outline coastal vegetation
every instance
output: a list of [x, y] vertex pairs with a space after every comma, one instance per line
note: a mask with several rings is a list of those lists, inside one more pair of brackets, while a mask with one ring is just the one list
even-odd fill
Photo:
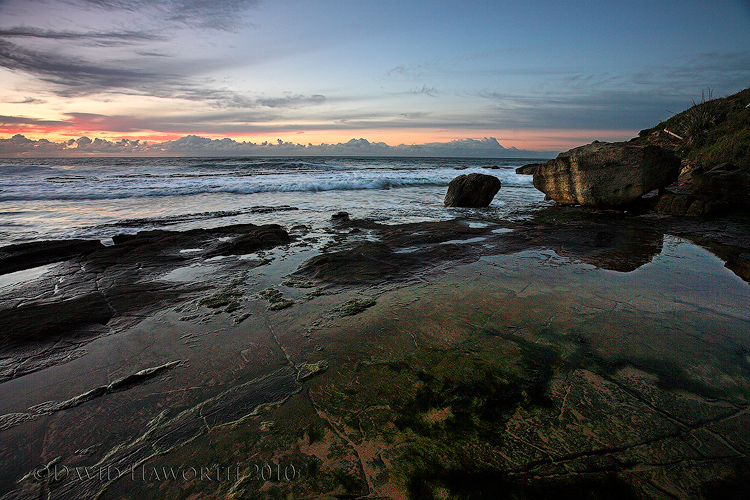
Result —
[[750, 167], [750, 87], [735, 94], [721, 98], [713, 98], [713, 93], [711, 89], [702, 92], [701, 100], [686, 110], [673, 116], [651, 128], [642, 130], [635, 142], [658, 145], [675, 152], [678, 156], [706, 167], [711, 167], [724, 163], [730, 163], [743, 168]]

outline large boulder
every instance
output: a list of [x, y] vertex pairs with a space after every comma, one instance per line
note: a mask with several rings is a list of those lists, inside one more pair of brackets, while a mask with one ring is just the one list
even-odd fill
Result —
[[466, 175], [461, 175], [453, 179], [449, 184], [447, 193], [443, 204], [447, 207], [487, 207], [490, 203], [501, 187], [501, 183], [499, 179], [493, 176], [484, 174], [473, 173]]
[[576, 148], [560, 154], [556, 158], [536, 167], [533, 174], [533, 182], [535, 187], [560, 204], [596, 207], [614, 207], [627, 204], [639, 198], [652, 190], [662, 188], [677, 180], [680, 166], [680, 159], [672, 153], [660, 147], [651, 145], [637, 145], [629, 143], [606, 143], [596, 141], [590, 144]]

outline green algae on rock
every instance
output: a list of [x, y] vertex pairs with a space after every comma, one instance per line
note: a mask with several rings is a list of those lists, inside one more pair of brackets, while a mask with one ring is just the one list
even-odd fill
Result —
[[275, 288], [270, 287], [258, 293], [258, 297], [264, 298], [269, 301], [268, 310], [279, 310], [287, 308], [294, 304], [293, 300], [284, 298], [282, 292]]
[[240, 291], [233, 289], [225, 289], [216, 292], [210, 296], [204, 298], [199, 301], [200, 304], [210, 308], [215, 309], [226, 306], [237, 304], [236, 297], [239, 297], [243, 295]]
[[340, 311], [341, 316], [346, 316], [355, 315], [375, 305], [376, 301], [371, 298], [367, 297], [360, 299], [352, 299], [348, 301], [341, 306]]

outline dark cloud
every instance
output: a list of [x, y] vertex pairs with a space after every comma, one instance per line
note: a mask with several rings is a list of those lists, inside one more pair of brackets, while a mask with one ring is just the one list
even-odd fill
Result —
[[[118, 28], [102, 29], [46, 29], [28, 25], [0, 28], [0, 67], [29, 74], [55, 86], [50, 91], [64, 97], [116, 92], [207, 101], [213, 105], [227, 107], [251, 107], [264, 105], [240, 95], [214, 89], [204, 89], [206, 83], [198, 83], [190, 78], [205, 72], [207, 68], [222, 64], [218, 61], [183, 61], [151, 46], [157, 43], [174, 41], [180, 28], [200, 30], [232, 30], [246, 24], [246, 11], [256, 4], [256, 0], [215, 0], [208, 2], [201, 0], [57, 0], [67, 6], [70, 18], [75, 19], [78, 12], [83, 20], [92, 9], [106, 10], [113, 20], [116, 15]], [[80, 46], [107, 48], [149, 44], [123, 60], [124, 52], [117, 53], [79, 50], [72, 55], [71, 47]], [[171, 57], [169, 65], [157, 62], [157, 58]], [[282, 106], [283, 99], [274, 105]], [[28, 0], [42, 3], [42, 0]]]
[[750, 51], [722, 53], [715, 52], [707, 53], [700, 53], [688, 59], [678, 60], [669, 65], [651, 66], [635, 74], [633, 78], [633, 83], [653, 88], [661, 92], [669, 92], [681, 94], [692, 93], [707, 86], [717, 89], [721, 96], [747, 87], [750, 80]]
[[404, 65], [403, 64], [397, 66], [386, 72], [386, 76], [390, 77], [394, 75], [411, 75], [413, 72]]
[[538, 158], [555, 156], [552, 152], [529, 151], [502, 147], [495, 138], [457, 140], [445, 143], [432, 143], [420, 145], [406, 145], [390, 146], [381, 142], [371, 142], [363, 138], [335, 144], [305, 145], [282, 141], [257, 143], [236, 141], [228, 138], [220, 139], [211, 139], [194, 135], [188, 135], [172, 141], [152, 143], [122, 139], [117, 142], [85, 137], [55, 144], [46, 140], [32, 141], [19, 134], [9, 139], [0, 139], [0, 156], [6, 157], [21, 156], [74, 156], [84, 154], [159, 156], [171, 155], [210, 156], [256, 156], [293, 155], [346, 156], [350, 155], [375, 156], [516, 157]]
[[318, 94], [314, 94], [310, 96], [298, 95], [290, 95], [280, 98], [263, 98], [256, 100], [260, 105], [272, 108], [294, 108], [310, 104], [322, 104], [326, 102], [326, 97]]
[[148, 51], [137, 51], [136, 54], [141, 56], [148, 57], [174, 57], [173, 55], [165, 53], [160, 52]]
[[665, 118], [665, 108], [679, 107], [681, 99], [673, 95], [656, 95], [641, 91], [593, 91], [576, 94], [549, 94], [518, 96], [505, 94], [479, 93], [478, 97], [484, 97], [493, 102], [472, 125], [479, 128], [524, 129], [570, 129], [637, 130], [661, 121]]
[[73, 127], [78, 130], [91, 130], [126, 133], [131, 132], [135, 132], [149, 129], [145, 121], [137, 118], [126, 116], [110, 116], [88, 113], [69, 113], [68, 116]]
[[391, 69], [386, 72], [386, 76], [390, 78], [396, 77], [410, 79], [423, 77], [425, 71], [432, 69], [436, 66], [436, 62], [425, 62], [423, 63], [415, 63], [406, 65], [402, 64]]
[[431, 97], [435, 97], [438, 92], [437, 87], [424, 85], [420, 88], [416, 88], [409, 90], [409, 94], [421, 95], [419, 94], [427, 95]]
[[221, 113], [203, 115], [189, 115], [170, 117], [139, 118], [128, 116], [109, 116], [87, 113], [72, 113], [68, 114], [70, 122], [75, 130], [84, 130], [114, 132], [126, 134], [148, 130], [176, 134], [194, 134], [209, 130], [217, 134], [234, 134], [255, 132], [267, 129], [262, 124], [275, 120], [278, 116], [261, 112]]
[[[79, 58], [59, 54], [30, 50], [0, 38], [0, 66], [16, 71], [22, 71], [36, 76], [42, 80], [59, 86], [56, 93], [62, 96], [85, 95], [118, 88], [142, 89], [152, 83], [164, 80], [168, 75], [120, 66], [108, 66], [92, 63]], [[179, 76], [170, 75], [174, 78]]]
[[225, 30], [230, 31], [249, 24], [244, 15], [245, 11], [258, 3], [254, 0], [213, 0], [209, 2], [202, 0], [174, 0], [161, 2], [166, 8], [168, 20], [203, 29]]
[[33, 125], [37, 126], [62, 125], [69, 125], [69, 122], [62, 121], [48, 120], [41, 120], [33, 118], [12, 116], [6, 116], [0, 115], [0, 126], [17, 125]]
[[166, 37], [152, 32], [136, 30], [112, 31], [88, 31], [82, 32], [66, 30], [60, 31], [51, 30], [29, 27], [11, 27], [13, 28], [0, 29], [0, 38], [30, 38], [51, 40], [74, 41], [80, 41], [90, 45], [107, 46], [129, 45], [139, 43], [143, 43], [166, 40]]
[[257, 4], [257, 0], [213, 0], [209, 1], [201, 0], [66, 0], [66, 3], [86, 8], [92, 7], [109, 11], [119, 11], [139, 13], [146, 12], [159, 18], [162, 23], [167, 23], [172, 26], [186, 26], [191, 28], [230, 31], [235, 30], [249, 23], [245, 15], [246, 11]]
[[36, 98], [28, 97], [22, 100], [18, 101], [2, 101], [11, 104], [43, 104], [47, 102], [46, 100]]
[[282, 97], [268, 97], [254, 98], [231, 90], [211, 88], [192, 83], [190, 76], [178, 73], [185, 70], [199, 71], [187, 64], [185, 68], [177, 67], [177, 72], [171, 72], [162, 65], [157, 68], [134, 67], [134, 63], [123, 62], [115, 63], [95, 63], [79, 58], [61, 54], [28, 49], [0, 38], [0, 67], [31, 74], [44, 81], [56, 85], [52, 92], [64, 97], [82, 96], [103, 93], [115, 93], [147, 95], [163, 98], [172, 98], [204, 102], [218, 108], [230, 108], [253, 109], [262, 107], [273, 108], [295, 108], [326, 103], [326, 97], [319, 94], [308, 95], [287, 94]]
[[733, 93], [746, 88], [750, 79], [750, 51], [735, 53], [705, 53], [688, 59], [673, 61], [670, 65], [649, 67], [631, 76], [607, 74], [570, 74], [539, 83], [534, 90], [523, 94], [485, 90], [467, 93], [467, 96], [486, 99], [492, 103], [470, 125], [478, 128], [563, 129], [639, 130], [659, 122], [691, 106], [693, 100], [699, 99], [702, 88], [711, 87], [716, 97]]
[[289, 109], [322, 104], [326, 102], [326, 97], [320, 94], [306, 95], [297, 94], [293, 95], [288, 93], [282, 97], [252, 97], [248, 95], [225, 89], [218, 89], [195, 86], [188, 83], [166, 83], [156, 87], [152, 86], [149, 90], [149, 94], [159, 97], [165, 97], [204, 102], [215, 108], [224, 109], [253, 109], [264, 108]]

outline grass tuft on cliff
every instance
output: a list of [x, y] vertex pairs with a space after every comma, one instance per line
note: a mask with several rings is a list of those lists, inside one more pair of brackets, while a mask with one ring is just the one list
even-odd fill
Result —
[[708, 167], [728, 162], [740, 167], [750, 167], [750, 87], [735, 94], [726, 97], [714, 99], [710, 90], [702, 93], [701, 100], [688, 109], [649, 129], [642, 130], [633, 142], [655, 144], [671, 150], [681, 157]]

